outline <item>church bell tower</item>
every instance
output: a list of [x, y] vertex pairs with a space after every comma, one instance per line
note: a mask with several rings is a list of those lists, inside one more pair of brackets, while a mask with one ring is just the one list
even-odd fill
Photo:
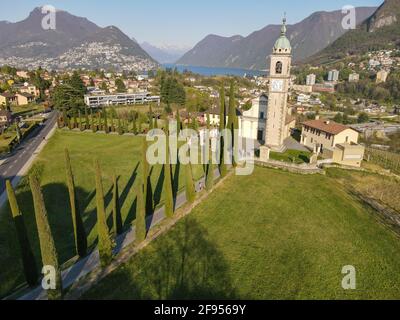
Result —
[[274, 45], [273, 52], [270, 58], [270, 81], [268, 105], [265, 142], [266, 146], [275, 151], [279, 151], [283, 149], [283, 142], [287, 137], [287, 133], [285, 129], [286, 123], [286, 119], [288, 115], [288, 95], [290, 80], [290, 74], [292, 55], [292, 50], [290, 42], [286, 35], [286, 18], [284, 18], [281, 30], [281, 35]]

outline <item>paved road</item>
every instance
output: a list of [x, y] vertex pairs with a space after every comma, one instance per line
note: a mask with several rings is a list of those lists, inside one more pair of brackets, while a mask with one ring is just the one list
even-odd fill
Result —
[[13, 152], [4, 158], [0, 160], [0, 195], [5, 191], [5, 181], [8, 179], [12, 180], [17, 176], [20, 171], [31, 157], [42, 142], [44, 137], [46, 137], [57, 122], [57, 112], [52, 112], [46, 122], [34, 131], [24, 139], [23, 143], [16, 148]]

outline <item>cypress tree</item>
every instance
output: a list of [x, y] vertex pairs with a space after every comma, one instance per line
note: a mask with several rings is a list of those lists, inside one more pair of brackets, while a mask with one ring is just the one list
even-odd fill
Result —
[[111, 132], [115, 132], [114, 116], [114, 113], [112, 109], [111, 116], [111, 120], [110, 118], [111, 124]]
[[66, 108], [63, 108], [63, 125], [65, 128], [68, 124], [68, 120], [67, 120], [68, 118]]
[[157, 117], [154, 117], [154, 122], [153, 129], [158, 129], [158, 124]]
[[234, 131], [236, 126], [237, 120], [235, 98], [234, 86], [234, 82], [232, 79], [230, 87], [229, 108], [229, 113], [228, 124], [227, 128], [232, 131], [231, 132], [232, 142], [232, 164], [235, 168], [236, 164], [235, 153], [234, 151], [236, 147], [237, 141], [235, 141], [235, 136]]
[[222, 83], [220, 91], [220, 123], [219, 127], [220, 131], [224, 130], [226, 125], [226, 120], [225, 101], [225, 85], [226, 84]]
[[85, 107], [85, 128], [86, 130], [89, 129], [90, 125], [89, 120], [88, 110], [86, 106]]
[[91, 128], [93, 133], [97, 132], [96, 131], [95, 124], [94, 116], [92, 110], [91, 111]]
[[136, 243], [140, 243], [144, 241], [146, 237], [146, 213], [144, 195], [144, 185], [141, 180], [137, 188], [137, 198], [136, 217], [135, 221], [136, 235]]
[[193, 176], [192, 169], [190, 161], [188, 164], [184, 165], [185, 169], [185, 188], [186, 198], [189, 203], [193, 203], [195, 201], [196, 197], [196, 193], [193, 178]]
[[149, 128], [150, 130], [154, 129], [154, 125], [153, 114], [152, 107], [150, 104], [149, 111]]
[[38, 278], [38, 272], [37, 267], [34, 256], [32, 251], [25, 224], [23, 215], [20, 211], [14, 191], [12, 186], [9, 180], [6, 180], [6, 187], [13, 220], [15, 225], [16, 230], [20, 248], [23, 268], [26, 280], [29, 286], [33, 286], [37, 284]]
[[182, 127], [181, 129], [182, 124], [181, 126], [180, 112], [178, 108], [176, 117], [177, 125], [177, 134], [178, 138], [180, 134]]
[[122, 234], [123, 230], [123, 227], [121, 213], [120, 209], [119, 196], [118, 183], [116, 174], [114, 174], [113, 177], [113, 225], [114, 235], [118, 235]]
[[78, 122], [76, 112], [74, 112], [73, 121], [74, 119], [73, 128], [78, 128], [79, 124], [78, 126]]
[[166, 119], [166, 160], [164, 166], [164, 171], [165, 175], [164, 180], [164, 193], [165, 209], [165, 213], [167, 217], [172, 217], [174, 212], [174, 205], [172, 187], [171, 169], [170, 160], [169, 136], [169, 132], [168, 119]]
[[83, 126], [81, 114], [81, 112], [79, 109], [79, 130], [82, 131], [83, 131]]
[[87, 253], [87, 238], [84, 226], [79, 208], [76, 197], [76, 193], [73, 174], [69, 154], [68, 149], [65, 149], [66, 174], [70, 201], [70, 205], [73, 225], [74, 232], [74, 236], [76, 252], [79, 257], [84, 257]]
[[101, 265], [102, 267], [106, 267], [112, 261], [113, 255], [113, 243], [110, 236], [109, 230], [107, 225], [105, 208], [104, 201], [104, 194], [102, 182], [101, 171], [99, 162], [95, 159], [94, 164], [96, 175], [96, 193], [97, 215], [97, 221], [98, 243], [98, 247]]
[[143, 186], [143, 193], [145, 204], [145, 211], [147, 215], [148, 215], [152, 214], [153, 208], [153, 198], [151, 190], [151, 182], [149, 172], [150, 171], [149, 164], [147, 160], [147, 142], [146, 137], [143, 137], [142, 144], [142, 157], [141, 161], [142, 173], [142, 181], [141, 179]]
[[55, 270], [55, 277], [56, 289], [49, 289], [47, 292], [49, 300], [56, 300], [62, 298], [62, 285], [61, 272], [58, 261], [58, 256], [49, 224], [43, 196], [38, 178], [33, 173], [29, 178], [33, 198], [35, 215], [39, 238], [43, 266], [52, 266]]
[[134, 135], [137, 135], [138, 134], [137, 125], [136, 120], [137, 122], [137, 116], [135, 112], [133, 115], [133, 131]]
[[123, 135], [124, 131], [123, 133], [123, 129], [120, 117], [118, 115], [118, 133], [119, 135]]
[[104, 130], [107, 135], [109, 132], [108, 121], [107, 116], [107, 112], [106, 108], [103, 109], [104, 115]]
[[[209, 154], [208, 157], [207, 162], [208, 162], [207, 166], [206, 181], [206, 188], [208, 191], [211, 190], [214, 184], [214, 167], [212, 163], [212, 154]], [[207, 129], [209, 133], [210, 127], [210, 116], [208, 112], [207, 115]], [[205, 146], [209, 147], [207, 142]], [[209, 152], [212, 153], [212, 151]], [[211, 161], [210, 159], [211, 157]]]
[[97, 115], [98, 119], [98, 127], [97, 127], [100, 132], [102, 129], [102, 122], [101, 111], [99, 111]]

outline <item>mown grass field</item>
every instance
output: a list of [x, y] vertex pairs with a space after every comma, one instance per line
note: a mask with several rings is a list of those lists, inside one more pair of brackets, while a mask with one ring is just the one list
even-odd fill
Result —
[[[391, 230], [380, 223], [376, 213], [346, 192], [342, 185], [332, 177], [317, 175], [305, 176], [257, 167], [252, 176], [232, 176], [215, 192], [186, 218], [110, 275], [84, 295], [83, 299], [175, 299], [179, 298], [298, 299], [400, 299], [400, 238]], [[357, 289], [348, 291], [342, 288], [342, 268], [348, 265], [355, 266], [357, 273]]]
[[[135, 218], [136, 204], [136, 193], [135, 189], [141, 169], [139, 163], [141, 159], [141, 138], [134, 137], [63, 131], [58, 131], [38, 157], [32, 170], [39, 172], [50, 223], [61, 263], [68, 261], [75, 256], [72, 223], [68, 194], [66, 184], [64, 152], [65, 146], [69, 149], [75, 180], [79, 205], [83, 214], [83, 218], [88, 237], [88, 246], [95, 246], [97, 239], [96, 224], [95, 179], [93, 165], [94, 158], [99, 159], [102, 170], [107, 214], [111, 215], [112, 205], [112, 176], [114, 172], [119, 176], [119, 188], [121, 209], [125, 228], [129, 227]], [[0, 211], [0, 297], [7, 295], [10, 291], [24, 282], [17, 238], [8, 203]], [[27, 179], [23, 179], [16, 191], [20, 208], [24, 216], [32, 246], [38, 263], [41, 267], [40, 253], [31, 193]], [[151, 179], [155, 206], [163, 203], [162, 194], [164, 174], [161, 166], [156, 166], [151, 169]], [[175, 192], [184, 188], [183, 170], [177, 170], [173, 166], [174, 188]], [[194, 167], [194, 177], [199, 178], [203, 175], [202, 166]], [[111, 227], [111, 220], [109, 216], [109, 222]]]

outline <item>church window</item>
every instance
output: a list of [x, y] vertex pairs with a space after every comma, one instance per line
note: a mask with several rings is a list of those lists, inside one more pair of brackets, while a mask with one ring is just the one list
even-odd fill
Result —
[[282, 74], [282, 71], [283, 65], [281, 61], [278, 61], [276, 64], [276, 74]]

